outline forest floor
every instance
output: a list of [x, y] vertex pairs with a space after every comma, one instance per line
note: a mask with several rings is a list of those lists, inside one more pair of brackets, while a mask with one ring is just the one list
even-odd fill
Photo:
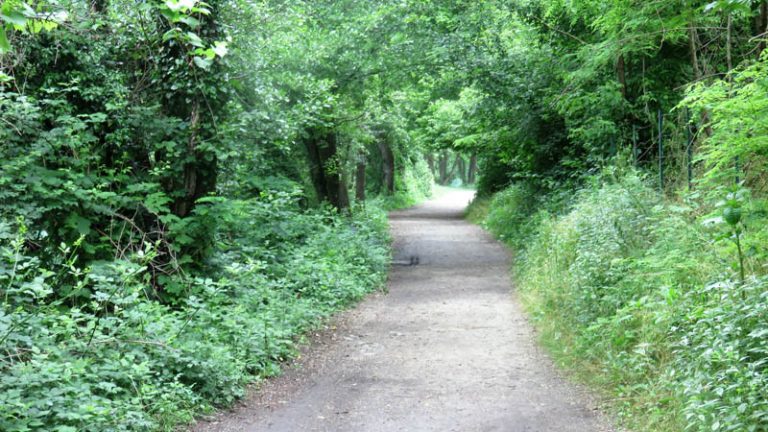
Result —
[[224, 412], [191, 428], [196, 432], [227, 431], [279, 431], [283, 432], [328, 431], [370, 432], [427, 431], [593, 432], [613, 430], [587, 393], [563, 379], [536, 343], [534, 332], [510, 289], [509, 252], [479, 227], [463, 220], [463, 213], [474, 192], [455, 189], [417, 207], [389, 214], [397, 262], [409, 263], [412, 257], [418, 257], [418, 265], [393, 265], [386, 294], [374, 294], [356, 308], [341, 315], [316, 333], [298, 360], [287, 366], [284, 375], [263, 384], [234, 411]]

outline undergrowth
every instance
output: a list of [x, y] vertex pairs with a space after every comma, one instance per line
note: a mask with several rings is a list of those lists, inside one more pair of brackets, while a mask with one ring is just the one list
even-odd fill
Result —
[[[514, 273], [519, 292], [546, 345], [559, 363], [578, 377], [600, 388], [625, 425], [636, 431], [762, 431], [768, 423], [768, 347], [765, 342], [768, 331], [768, 278], [765, 274], [765, 203], [740, 191], [716, 191], [709, 197], [693, 195], [667, 202], [635, 172], [607, 172], [593, 179], [565, 201], [562, 193], [533, 197], [527, 185], [514, 185], [492, 198], [483, 224], [517, 251]], [[724, 208], [737, 200], [741, 220], [728, 219]], [[741, 281], [737, 239], [741, 241], [746, 277]], [[719, 207], [709, 204], [718, 194], [725, 197]]]
[[391, 195], [381, 195], [374, 200], [376, 204], [387, 210], [404, 209], [415, 205], [433, 196], [434, 181], [431, 170], [425, 161], [421, 158], [414, 162], [406, 159], [405, 164], [400, 175], [396, 177], [395, 183], [395, 192]]
[[487, 216], [491, 203], [491, 199], [486, 196], [476, 196], [470, 203], [465, 212], [465, 218], [473, 223], [479, 224], [483, 224]]
[[279, 373], [281, 362], [295, 354], [301, 335], [329, 315], [383, 284], [389, 259], [387, 226], [384, 212], [372, 205], [348, 218], [329, 211], [301, 211], [293, 196], [286, 194], [264, 195], [259, 199], [243, 201], [221, 200], [213, 206], [221, 222], [216, 251], [206, 274], [188, 275], [178, 281], [187, 295], [176, 305], [161, 303], [152, 297], [146, 263], [156, 251], [150, 243], [143, 251], [119, 260], [96, 262], [83, 269], [75, 257], [79, 242], [60, 245], [60, 262], [47, 268], [24, 251], [28, 241], [24, 221], [0, 223], [0, 431], [140, 431], [173, 430], [175, 426], [215, 407], [227, 406], [243, 395], [246, 384]]

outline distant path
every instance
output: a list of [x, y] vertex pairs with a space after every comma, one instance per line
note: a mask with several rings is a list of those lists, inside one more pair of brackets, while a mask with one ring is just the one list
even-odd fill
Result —
[[581, 394], [558, 376], [548, 359], [537, 349], [532, 331], [512, 294], [508, 275], [509, 257], [505, 249], [478, 227], [462, 220], [463, 210], [473, 193], [466, 191], [453, 191], [413, 209], [391, 213], [390, 218], [397, 261], [409, 262], [411, 256], [419, 256], [418, 266], [396, 266], [392, 269], [388, 295], [375, 295], [338, 319], [334, 326], [321, 333], [299, 364], [266, 385], [234, 413], [224, 413], [212, 422], [199, 425], [194, 431], [302, 432], [307, 431], [381, 432], [409, 431], [416, 432], [488, 432], [493, 431], [526, 432], [609, 431]]

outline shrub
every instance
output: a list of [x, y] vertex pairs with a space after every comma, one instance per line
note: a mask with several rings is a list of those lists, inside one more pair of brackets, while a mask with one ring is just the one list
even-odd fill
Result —
[[[629, 425], [639, 430], [658, 431], [702, 430], [725, 431], [761, 431], [768, 419], [768, 369], [768, 355], [764, 341], [768, 324], [765, 318], [768, 281], [757, 269], [764, 268], [765, 258], [757, 244], [764, 235], [763, 203], [755, 199], [745, 203], [746, 221], [738, 227], [744, 245], [751, 249], [746, 267], [754, 273], [741, 284], [733, 237], [736, 228], [710, 224], [721, 220], [718, 209], [685, 202], [668, 203], [637, 175], [631, 172], [620, 175], [607, 174], [594, 179], [576, 193], [567, 211], [540, 211], [533, 218], [531, 207], [536, 200], [526, 188], [514, 185], [496, 196], [491, 204], [485, 224], [519, 249], [515, 267], [516, 283], [526, 306], [543, 335], [544, 341], [560, 361], [613, 394], [614, 405]], [[553, 208], [546, 198], [540, 207]]]
[[[144, 264], [153, 254], [152, 248], [122, 260], [97, 263], [81, 269], [74, 260], [67, 261], [59, 268], [44, 268], [38, 259], [25, 255], [24, 226], [15, 236], [8, 223], [0, 225], [0, 431], [136, 431], [169, 430], [216, 406], [227, 406], [243, 395], [246, 383], [279, 373], [280, 363], [295, 354], [298, 336], [337, 310], [383, 284], [389, 259], [386, 218], [382, 211], [372, 206], [350, 218], [327, 211], [300, 211], [293, 196], [283, 193], [246, 201], [220, 200], [210, 210], [225, 219], [208, 276], [191, 276], [175, 282], [187, 292], [183, 300], [173, 305], [162, 304], [147, 295], [149, 277]], [[62, 257], [73, 256], [75, 244], [61, 247]]]
[[532, 186], [524, 183], [520, 183], [512, 185], [493, 196], [484, 224], [487, 228], [500, 239], [517, 249], [521, 248], [533, 232], [536, 226], [536, 214], [540, 199], [536, 195]]

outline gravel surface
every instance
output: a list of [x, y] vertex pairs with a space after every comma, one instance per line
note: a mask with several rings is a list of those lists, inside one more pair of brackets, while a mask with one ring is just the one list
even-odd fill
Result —
[[418, 257], [418, 265], [395, 265], [392, 269], [387, 294], [374, 294], [353, 310], [344, 313], [315, 334], [300, 358], [287, 367], [284, 375], [252, 390], [251, 396], [233, 411], [221, 413], [192, 427], [193, 432], [229, 431], [254, 432], [258, 431], [441, 432], [613, 431], [585, 392], [560, 377], [551, 362], [536, 345], [534, 333], [516, 301], [508, 273], [510, 257], [506, 249], [478, 227], [463, 220], [463, 210], [472, 196], [472, 191], [452, 191], [421, 206], [389, 214], [397, 263], [411, 263], [411, 257]]

